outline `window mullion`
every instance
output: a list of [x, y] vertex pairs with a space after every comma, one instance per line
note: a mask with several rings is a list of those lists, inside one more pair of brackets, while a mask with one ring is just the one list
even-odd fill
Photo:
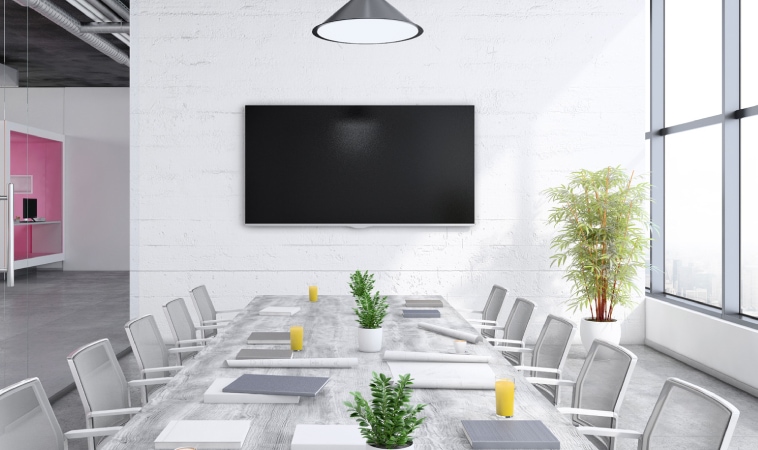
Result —
[[665, 266], [664, 245], [665, 234], [664, 225], [664, 186], [665, 178], [664, 137], [660, 132], [664, 127], [664, 32], [664, 0], [651, 0], [650, 25], [650, 67], [651, 71], [650, 90], [650, 137], [651, 197], [653, 201], [651, 205], [651, 221], [658, 228], [653, 234], [653, 240], [651, 244], [651, 265], [657, 269], [652, 271], [651, 278], [651, 293], [663, 293], [665, 289], [665, 277], [664, 270]]

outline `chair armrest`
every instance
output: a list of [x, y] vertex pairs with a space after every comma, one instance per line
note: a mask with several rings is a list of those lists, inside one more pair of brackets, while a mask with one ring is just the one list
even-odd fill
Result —
[[493, 346], [492, 348], [499, 351], [503, 352], [524, 353], [528, 353], [533, 351], [533, 349], [524, 347], [518, 347], [498, 346]]
[[571, 380], [557, 379], [546, 378], [534, 377], [526, 377], [525, 379], [532, 384], [539, 384], [557, 386], [574, 386], [576, 382]]
[[533, 371], [538, 372], [551, 373], [560, 374], [562, 370], [558, 369], [548, 368], [528, 366], [514, 366], [514, 369], [522, 371]]
[[217, 314], [222, 313], [241, 313], [247, 311], [244, 309], [235, 309], [231, 310], [216, 310], [216, 312]]
[[575, 428], [580, 434], [587, 435], [602, 436], [607, 437], [641, 439], [643, 433], [632, 430], [604, 428], [602, 427], [588, 427], [580, 426]]
[[93, 437], [114, 435], [123, 428], [119, 426], [120, 427], [109, 427], [88, 429], [84, 429], [72, 430], [63, 434], [66, 439], [75, 439]]
[[140, 412], [142, 408], [140, 407], [131, 407], [129, 408], [123, 408], [119, 409], [107, 410], [92, 411], [87, 414], [88, 418], [104, 417], [108, 416], [123, 415], [132, 415], [136, 414]]
[[143, 374], [156, 373], [171, 371], [178, 371], [184, 368], [181, 366], [168, 366], [166, 367], [162, 367], [150, 368], [144, 369], [141, 371]]
[[568, 407], [558, 407], [558, 411], [563, 414], [572, 414], [592, 416], [601, 417], [612, 418], [616, 418], [617, 416], [614, 412], [610, 411], [595, 410], [589, 409], [578, 408]]
[[230, 319], [209, 319], [207, 320], [203, 320], [202, 323], [203, 325], [218, 324], [224, 324], [232, 322], [232, 320]]
[[206, 346], [194, 346], [192, 347], [180, 347], [172, 348], [168, 349], [169, 354], [174, 354], [190, 352], [198, 352], [206, 348], [204, 347]]
[[515, 344], [524, 345], [524, 342], [519, 340], [515, 340], [496, 338], [485, 338], [485, 340], [491, 343], [502, 343]]
[[212, 340], [212, 338], [198, 338], [200, 339], [195, 339], [181, 340], [177, 342], [176, 341], [176, 345], [195, 343], [204, 343], [210, 340]]
[[174, 379], [171, 377], [162, 377], [160, 378], [155, 378], [140, 380], [133, 380], [127, 382], [130, 387], [137, 387], [155, 385], [165, 384], [169, 382]]
[[202, 330], [208, 330], [224, 328], [227, 325], [199, 325], [194, 327], [197, 329]]

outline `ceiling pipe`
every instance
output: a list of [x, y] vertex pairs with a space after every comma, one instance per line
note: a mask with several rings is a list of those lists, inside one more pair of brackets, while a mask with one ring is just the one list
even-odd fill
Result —
[[83, 33], [108, 34], [117, 33], [129, 33], [130, 24], [118, 23], [92, 23], [88, 24], [82, 24], [80, 27], [80, 31]]
[[13, 0], [22, 6], [32, 9], [72, 34], [82, 40], [120, 64], [128, 66], [130, 62], [129, 55], [105, 39], [92, 33], [85, 33], [81, 31], [82, 24], [72, 16], [48, 0]]
[[129, 22], [130, 20], [130, 12], [129, 8], [124, 5], [121, 1], [117, 0], [101, 0], [101, 1], [119, 15], [124, 21]]
[[[67, 2], [89, 18], [96, 22], [122, 22], [123, 20], [119, 15], [114, 12], [99, 0], [66, 0]], [[122, 33], [118, 33], [113, 35], [115, 37], [127, 45], [130, 45], [130, 41], [128, 35]]]

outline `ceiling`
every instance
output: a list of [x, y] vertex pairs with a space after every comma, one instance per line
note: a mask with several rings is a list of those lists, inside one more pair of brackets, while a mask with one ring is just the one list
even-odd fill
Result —
[[[1, 0], [4, 7], [4, 21], [0, 25], [0, 31], [4, 31], [0, 37], [0, 49], [1, 57], [0, 62], [19, 71], [19, 87], [129, 87], [129, 67], [118, 63], [31, 9], [22, 6], [11, 0]], [[82, 22], [88, 23], [93, 21], [63, 0], [50, 0], [55, 4]], [[110, 34], [99, 34], [117, 47], [128, 53], [129, 48]], [[129, 0], [121, 0], [125, 5], [129, 5]]]

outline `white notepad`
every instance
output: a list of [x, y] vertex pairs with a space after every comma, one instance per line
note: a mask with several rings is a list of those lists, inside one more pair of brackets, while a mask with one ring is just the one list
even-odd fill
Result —
[[247, 420], [179, 420], [170, 422], [163, 430], [155, 440], [155, 450], [166, 449], [172, 450], [181, 447], [189, 446], [198, 449], [241, 449], [244, 441], [251, 427], [251, 421]]
[[300, 396], [280, 395], [254, 394], [234, 393], [223, 392], [223, 388], [234, 382], [237, 378], [217, 378], [205, 392], [203, 398], [204, 403], [217, 404], [246, 404], [261, 403], [265, 404], [284, 403], [299, 403]]
[[258, 313], [261, 315], [274, 315], [289, 316], [293, 315], [301, 309], [298, 307], [268, 307], [263, 309]]
[[321, 425], [297, 424], [291, 444], [291, 450], [366, 450], [366, 441], [361, 434], [358, 425]]

